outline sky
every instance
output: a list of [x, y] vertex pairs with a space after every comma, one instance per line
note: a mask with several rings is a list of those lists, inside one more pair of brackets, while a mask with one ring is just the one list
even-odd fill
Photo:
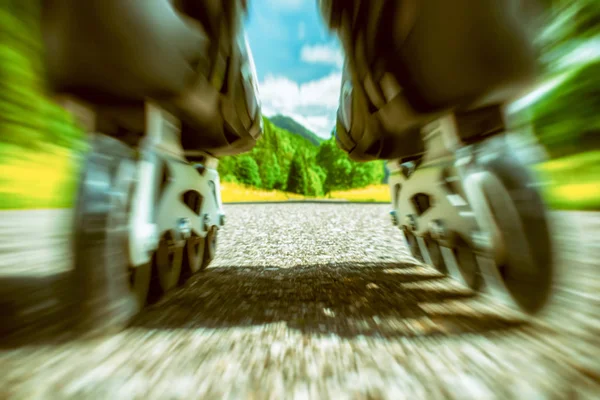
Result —
[[263, 115], [269, 117], [279, 114], [289, 116], [324, 138], [329, 138], [334, 125], [338, 106], [343, 58], [337, 38], [328, 32], [317, 7], [317, 0], [249, 0], [250, 14], [245, 24], [245, 29], [256, 67]]

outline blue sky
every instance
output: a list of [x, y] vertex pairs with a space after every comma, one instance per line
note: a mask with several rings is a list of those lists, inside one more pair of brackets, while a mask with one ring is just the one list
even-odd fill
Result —
[[279, 113], [292, 117], [322, 137], [328, 137], [334, 125], [339, 96], [341, 77], [342, 55], [337, 39], [327, 31], [317, 8], [317, 0], [249, 0], [250, 14], [245, 27], [256, 67], [259, 81], [259, 89], [264, 115], [269, 117]]

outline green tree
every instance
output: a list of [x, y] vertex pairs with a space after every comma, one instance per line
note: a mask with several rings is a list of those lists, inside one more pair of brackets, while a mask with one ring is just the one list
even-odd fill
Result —
[[254, 159], [248, 155], [244, 154], [237, 159], [237, 172], [236, 176], [239, 182], [243, 184], [257, 187], [261, 187], [261, 180], [258, 165]]
[[380, 184], [383, 180], [385, 174], [384, 169], [384, 163], [381, 161], [369, 161], [371, 162], [354, 163], [352, 168], [350, 181], [351, 181], [351, 188], [359, 188], [374, 184]]
[[275, 153], [270, 153], [265, 157], [268, 161], [260, 165], [260, 169], [263, 186], [266, 189], [270, 190], [275, 188], [279, 180], [280, 180], [281, 170]]
[[324, 187], [327, 176], [327, 172], [322, 166], [315, 164], [313, 169], [315, 173], [319, 179], [321, 187], [324, 195]]
[[0, 81], [2, 85], [0, 93], [0, 140], [4, 143], [10, 143], [29, 148], [37, 148], [44, 151], [47, 143], [78, 151], [85, 148], [84, 136], [70, 114], [46, 97], [43, 37], [41, 27], [42, 3], [37, 1], [1, 0], [0, 5]]
[[318, 197], [323, 196], [323, 183], [321, 177], [318, 172], [316, 168], [309, 168], [307, 171], [307, 177], [308, 181], [307, 186], [307, 191], [305, 194], [309, 196]]
[[546, 0], [546, 4], [550, 6], [545, 25], [538, 40], [547, 77], [552, 77], [545, 91], [531, 105], [512, 116], [516, 126], [531, 124], [535, 135], [552, 158], [560, 157], [576, 153], [600, 146], [600, 117], [597, 111], [600, 106], [600, 59], [597, 50], [600, 39], [600, 2], [596, 0]]
[[600, 3], [596, 0], [545, 0], [547, 6], [549, 6], [545, 21], [545, 25], [539, 37], [540, 48], [543, 53], [543, 59], [546, 63], [547, 67], [554, 69], [560, 65], [560, 61], [572, 50], [579, 45], [583, 44], [591, 39], [597, 38], [600, 33]]
[[308, 183], [308, 176], [305, 164], [304, 158], [300, 152], [297, 152], [292, 159], [290, 166], [290, 170], [288, 176], [287, 182], [286, 189], [289, 192], [300, 194], [305, 194], [309, 192]]
[[227, 156], [223, 157], [219, 160], [218, 168], [217, 169], [219, 174], [222, 181], [231, 182], [237, 182], [236, 174], [237, 168], [236, 157]]

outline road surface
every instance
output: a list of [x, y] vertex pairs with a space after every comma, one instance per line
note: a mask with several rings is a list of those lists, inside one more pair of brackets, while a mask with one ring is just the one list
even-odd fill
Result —
[[[554, 302], [540, 319], [530, 322], [482, 297], [477, 297], [409, 257], [396, 227], [390, 224], [387, 205], [333, 204], [268, 204], [262, 205], [226, 205], [227, 224], [220, 234], [217, 256], [210, 268], [141, 314], [124, 332], [109, 337], [63, 342], [43, 342], [28, 346], [6, 346], [0, 353], [0, 398], [15, 399], [498, 399], [591, 399], [600, 397], [600, 242], [600, 215], [588, 213], [564, 213], [552, 215], [561, 273]], [[9, 319], [20, 316], [30, 299], [60, 298], [60, 278], [70, 268], [68, 246], [69, 213], [64, 211], [6, 212], [0, 218], [0, 261], [2, 280], [13, 285], [3, 285], [2, 300], [15, 310]], [[7, 301], [18, 282], [28, 295]]]

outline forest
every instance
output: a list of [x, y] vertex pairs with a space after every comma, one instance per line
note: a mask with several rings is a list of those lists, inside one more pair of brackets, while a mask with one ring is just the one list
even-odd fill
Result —
[[257, 145], [249, 152], [241, 155], [225, 157], [220, 160], [219, 169], [222, 181], [233, 182], [268, 190], [275, 189], [314, 197], [325, 196], [332, 191], [349, 189], [384, 183], [385, 177], [385, 164], [382, 160], [362, 163], [352, 161], [347, 154], [338, 148], [333, 135], [327, 140], [319, 140], [316, 135], [288, 117], [276, 116], [275, 121], [286, 121], [290, 129], [302, 129], [293, 133], [276, 125], [269, 118], [263, 117], [264, 125], [263, 136], [257, 141]]

